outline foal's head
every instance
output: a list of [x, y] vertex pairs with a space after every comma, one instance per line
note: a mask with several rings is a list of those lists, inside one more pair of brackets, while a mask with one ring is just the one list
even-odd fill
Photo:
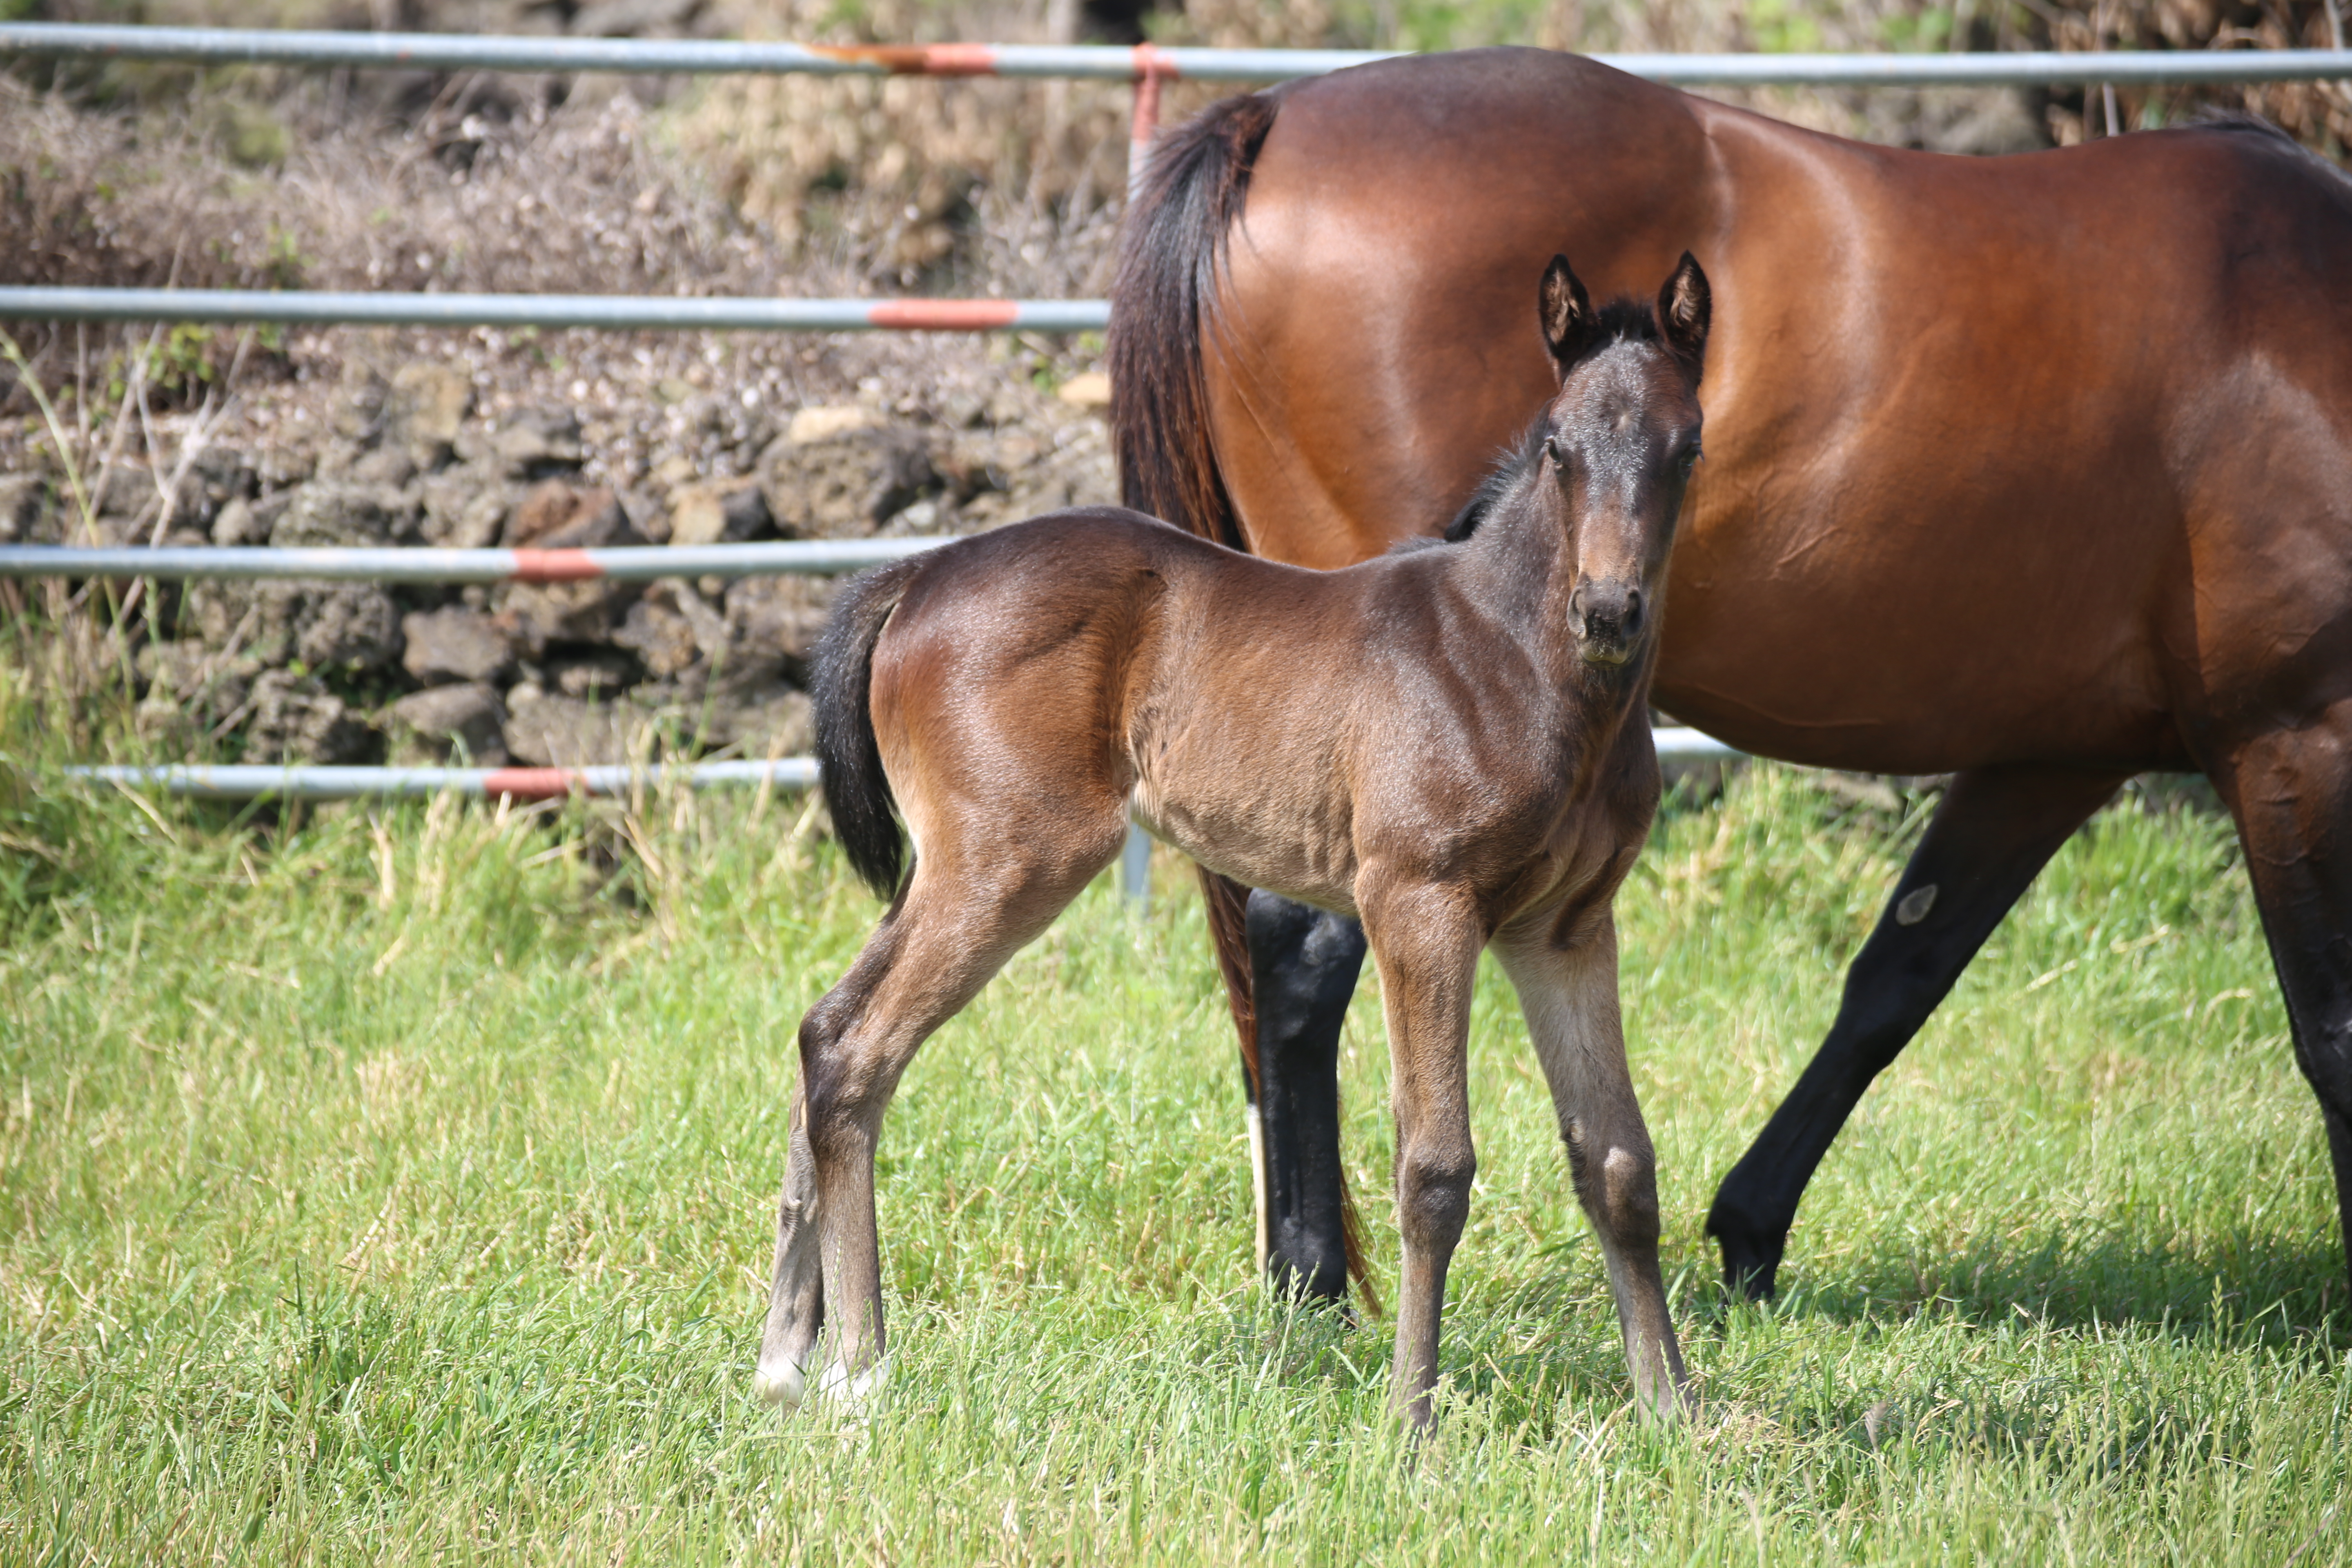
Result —
[[1523, 498], [1566, 531], [1574, 574], [1569, 613], [1586, 663], [1612, 668], [1631, 659], [1655, 615], [1663, 575], [1686, 482], [1700, 456], [1701, 416], [1696, 396], [1711, 310], [1709, 287], [1698, 264], [1686, 251], [1652, 305], [1624, 300], [1596, 310], [1563, 256], [1552, 258], [1539, 288], [1539, 321], [1545, 342], [1560, 376], [1560, 389], [1529, 434], [1528, 457], [1536, 470]]

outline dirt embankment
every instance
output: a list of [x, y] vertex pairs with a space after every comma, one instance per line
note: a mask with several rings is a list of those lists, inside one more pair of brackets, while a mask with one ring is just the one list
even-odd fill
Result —
[[[565, 546], [959, 532], [1114, 494], [1094, 340], [549, 331], [93, 330], [13, 325], [50, 400], [45, 414], [18, 379], [0, 436], [0, 540], [82, 542]], [[698, 180], [667, 110], [627, 91], [530, 108], [452, 146], [394, 118], [332, 127], [259, 172], [221, 154], [217, 142], [0, 83], [0, 162], [45, 174], [0, 202], [20, 237], [18, 281], [804, 296], [875, 293], [894, 253], [888, 231], [794, 245], [744, 219]], [[113, 629], [138, 684], [140, 724], [158, 755], [331, 762], [439, 759], [571, 764], [690, 750], [769, 756], [805, 750], [803, 667], [830, 595], [824, 580], [787, 578], [456, 588], [204, 584], [144, 600]], [[993, 244], [1014, 247], [972, 291], [1067, 296], [1097, 289], [1113, 215], [1099, 208], [997, 214]]]

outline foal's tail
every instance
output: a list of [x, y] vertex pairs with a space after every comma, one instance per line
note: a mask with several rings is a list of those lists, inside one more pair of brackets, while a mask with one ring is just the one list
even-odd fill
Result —
[[921, 563], [913, 558], [857, 576], [842, 590], [813, 658], [809, 685], [814, 709], [814, 742], [823, 792], [835, 831], [857, 875], [884, 900], [896, 900], [906, 874], [905, 842], [894, 813], [896, 800], [884, 770], [870, 711], [870, 680], [873, 647]]
[[[1230, 237], [1241, 218], [1255, 159], [1279, 111], [1280, 89], [1223, 100], [1155, 142], [1144, 186], [1124, 222], [1108, 345], [1112, 431], [1124, 504], [1234, 549], [1246, 547], [1211, 442], [1202, 341], [1212, 325]], [[1246, 889], [1202, 868], [1200, 874], [1213, 942], [1239, 1037], [1251, 1103], [1260, 1101], [1260, 1072], [1253, 979], [1245, 927]], [[1369, 1310], [1378, 1315], [1378, 1299], [1366, 1260], [1357, 1210], [1342, 1179], [1343, 1237], [1349, 1271]]]

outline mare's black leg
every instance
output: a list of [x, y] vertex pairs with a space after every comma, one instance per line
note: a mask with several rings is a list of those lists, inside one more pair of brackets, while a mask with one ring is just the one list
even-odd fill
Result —
[[1753, 1298], [1769, 1298], [1790, 1225], [1806, 1184], [1869, 1083], [1899, 1054], [1949, 990], [1971, 958], [2054, 851], [2129, 776], [2006, 766], [1956, 775], [1875, 928], [1849, 971], [1839, 1012], [1825, 1041], [1753, 1144], [1719, 1185], [1706, 1226], [1721, 1245], [1727, 1285]]
[[1247, 902], [1246, 925], [1254, 984], [1259, 1068], [1258, 1134], [1263, 1157], [1260, 1235], [1265, 1267], [1276, 1288], [1306, 1299], [1344, 1300], [1348, 1283], [1340, 1156], [1338, 1065], [1341, 1028], [1367, 948], [1360, 923], [1261, 891], [1253, 891]]
[[2215, 781], [2236, 816], [2272, 958], [2284, 994], [2296, 1060], [2318, 1099], [2333, 1163], [2348, 1270], [2352, 1270], [2352, 858], [2345, 843], [2352, 817], [2352, 718], [2341, 708], [2306, 728], [2263, 735], [2242, 749], [2227, 768], [2215, 769]]

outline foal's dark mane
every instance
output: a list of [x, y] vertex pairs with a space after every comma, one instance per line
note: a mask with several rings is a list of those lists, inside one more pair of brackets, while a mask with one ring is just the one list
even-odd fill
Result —
[[[1514, 443], [1501, 452], [1470, 500], [1449, 523], [1442, 534], [1443, 542], [1454, 543], [1469, 539], [1496, 509], [1526, 473], [1543, 459], [1547, 425], [1546, 415], [1538, 413]], [[1664, 342], [1652, 303], [1643, 300], [1621, 298], [1603, 306], [1599, 312], [1594, 338], [1579, 360], [1619, 342]]]

